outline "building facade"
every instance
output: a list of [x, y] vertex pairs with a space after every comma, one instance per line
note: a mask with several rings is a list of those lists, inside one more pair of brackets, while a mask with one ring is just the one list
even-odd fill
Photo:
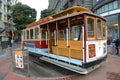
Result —
[[93, 1], [94, 3], [92, 10], [95, 12], [93, 13], [96, 13], [106, 18], [107, 22], [106, 25], [107, 23], [107, 37], [111, 40], [113, 41], [114, 40], [119, 37], [120, 39], [120, 0], [95, 0]]
[[12, 12], [11, 9], [12, 5], [16, 3], [14, 2], [17, 0], [0, 0], [0, 42], [2, 42], [3, 43], [8, 41], [8, 38], [6, 33], [10, 31], [14, 30], [13, 24], [14, 25], [12, 21], [11, 12]]
[[70, 7], [75, 6], [81, 6], [91, 9], [93, 4], [93, 0], [49, 0], [49, 4], [48, 9], [54, 9], [55, 11], [56, 12], [60, 12], [58, 11], [64, 10]]

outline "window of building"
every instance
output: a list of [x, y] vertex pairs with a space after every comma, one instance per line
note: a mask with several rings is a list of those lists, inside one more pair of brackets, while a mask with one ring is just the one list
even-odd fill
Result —
[[96, 0], [97, 3], [99, 0]]
[[118, 8], [118, 2], [116, 1], [109, 3], [97, 9], [96, 12], [98, 14], [106, 12], [114, 9]]
[[98, 8], [97, 10], [97, 14], [99, 14], [100, 13]]
[[102, 13], [102, 8], [99, 8], [99, 13]]
[[113, 7], [112, 3], [109, 3], [108, 6], [109, 6], [109, 10], [112, 10], [113, 8]]
[[105, 5], [105, 11], [108, 11], [108, 5]]
[[119, 2], [115, 1], [113, 3], [113, 9], [114, 9], [118, 8], [118, 3]]
[[105, 12], [105, 6], [102, 6], [102, 12]]

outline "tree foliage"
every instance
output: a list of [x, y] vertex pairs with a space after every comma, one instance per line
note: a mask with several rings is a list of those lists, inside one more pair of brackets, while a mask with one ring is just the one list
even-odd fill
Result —
[[55, 12], [53, 9], [45, 9], [41, 11], [41, 16], [39, 17], [43, 18], [56, 13]]
[[16, 29], [19, 31], [17, 32], [21, 32], [18, 30], [20, 30], [24, 29], [26, 25], [36, 20], [36, 13], [37, 13], [35, 9], [30, 7], [26, 5], [21, 3], [18, 3], [12, 6], [12, 11], [13, 11], [11, 15], [12, 15], [13, 21], [15, 23]]

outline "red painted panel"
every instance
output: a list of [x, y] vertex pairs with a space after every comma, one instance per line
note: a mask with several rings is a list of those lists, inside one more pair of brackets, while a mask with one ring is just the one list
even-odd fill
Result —
[[36, 48], [48, 48], [48, 45], [46, 45], [46, 40], [43, 41], [42, 39], [41, 43], [40, 45], [40, 41], [35, 41], [35, 44]]
[[41, 42], [41, 48], [48, 48], [48, 45], [46, 45], [46, 40], [42, 41]]
[[41, 48], [40, 43], [40, 41], [35, 41], [35, 44], [36, 48]]

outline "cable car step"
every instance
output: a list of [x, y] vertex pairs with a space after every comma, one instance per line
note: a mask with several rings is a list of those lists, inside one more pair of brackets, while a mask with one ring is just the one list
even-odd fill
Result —
[[76, 65], [72, 65], [72, 64], [61, 61], [57, 60], [47, 57], [43, 57], [45, 56], [41, 57], [40, 59], [45, 61], [56, 65], [64, 68], [72, 71], [75, 72], [82, 74], [86, 74], [94, 70], [99, 67], [100, 67], [100, 64], [96, 65], [93, 66], [86, 69], [87, 68], [83, 68], [81, 67]]

